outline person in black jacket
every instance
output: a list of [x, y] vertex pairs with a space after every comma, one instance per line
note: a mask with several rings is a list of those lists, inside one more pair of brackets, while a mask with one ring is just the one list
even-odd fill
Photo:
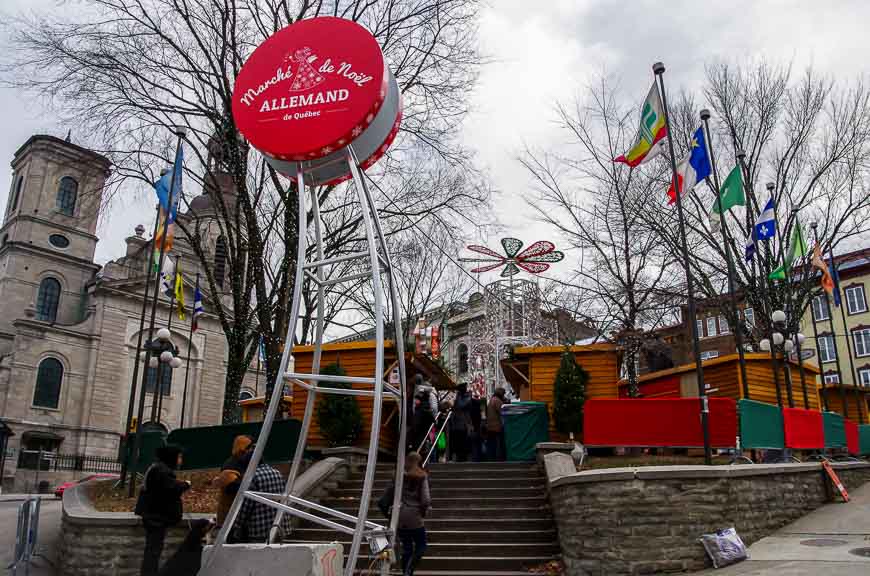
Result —
[[452, 410], [453, 414], [450, 421], [450, 434], [449, 438], [451, 457], [455, 462], [467, 462], [470, 449], [470, 440], [472, 428], [471, 409], [471, 395], [468, 390], [468, 384], [463, 382], [457, 385], [455, 398]]
[[182, 463], [182, 448], [172, 445], [165, 445], [155, 451], [155, 462], [147, 469], [136, 507], [136, 514], [141, 517], [146, 536], [143, 558], [140, 571], [142, 576], [152, 576], [158, 574], [159, 562], [168, 528], [180, 522], [183, 515], [182, 494], [190, 488], [190, 482], [176, 479], [175, 471]]

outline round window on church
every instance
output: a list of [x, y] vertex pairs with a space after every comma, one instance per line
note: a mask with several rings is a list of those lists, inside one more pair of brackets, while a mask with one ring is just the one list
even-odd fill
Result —
[[53, 234], [49, 236], [49, 243], [53, 246], [57, 248], [63, 249], [69, 247], [70, 243], [69, 239], [65, 236], [60, 234]]

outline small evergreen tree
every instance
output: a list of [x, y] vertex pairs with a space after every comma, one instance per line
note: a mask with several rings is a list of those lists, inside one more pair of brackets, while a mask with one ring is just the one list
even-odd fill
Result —
[[[356, 397], [336, 394], [323, 394], [317, 405], [316, 411], [317, 421], [321, 434], [331, 447], [346, 446], [352, 446], [361, 433], [362, 429], [362, 415]], [[333, 363], [326, 366], [321, 370], [321, 374], [340, 376], [345, 376], [346, 372], [339, 364]], [[351, 384], [330, 383], [330, 387], [351, 389]]]
[[585, 393], [588, 380], [588, 373], [576, 363], [575, 356], [567, 345], [561, 355], [560, 365], [554, 384], [554, 404], [553, 413], [556, 429], [562, 433], [582, 433], [583, 407], [585, 400]]

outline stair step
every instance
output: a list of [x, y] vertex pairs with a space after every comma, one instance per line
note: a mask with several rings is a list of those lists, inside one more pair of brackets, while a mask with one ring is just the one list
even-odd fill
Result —
[[[469, 557], [477, 555], [486, 557], [521, 558], [554, 555], [559, 554], [559, 545], [555, 542], [544, 543], [540, 542], [534, 543], [510, 542], [508, 546], [505, 542], [497, 543], [439, 543], [430, 538], [425, 557], [453, 557], [460, 556]], [[304, 540], [297, 538], [290, 538], [287, 542], [331, 542], [336, 540]], [[350, 535], [338, 541], [343, 544], [346, 557], [350, 544]]]
[[[443, 477], [434, 475], [429, 478], [430, 488], [439, 488], [461, 489], [470, 488], [487, 488], [504, 487], [508, 488], [534, 486], [542, 487], [545, 483], [544, 479], [539, 477], [506, 476], [480, 477]], [[363, 478], [350, 478], [339, 483], [339, 487], [343, 489], [354, 489], [361, 490], [363, 485]], [[393, 477], [387, 478], [375, 478], [374, 484], [375, 488], [384, 489], [393, 483]]]
[[[500, 555], [490, 556], [471, 555], [467, 556], [434, 556], [426, 555], [421, 561], [415, 574], [419, 574], [425, 571], [438, 571], [487, 572], [500, 571], [525, 572], [528, 576], [528, 570], [547, 563], [559, 558], [559, 555], [527, 556], [505, 557]], [[357, 569], [367, 570], [372, 560], [369, 556], [360, 556], [357, 563]]]
[[[505, 468], [497, 467], [487, 467], [483, 468], [466, 466], [455, 464], [451, 464], [436, 468], [429, 468], [430, 476], [435, 477], [484, 477], [489, 478], [502, 476], [517, 477], [544, 477], [542, 471], [536, 467], [528, 467], [530, 466]], [[375, 472], [376, 478], [392, 478], [395, 473], [395, 467], [387, 468], [382, 468], [378, 467]], [[362, 478], [365, 470], [352, 474], [351, 478]]]
[[[465, 491], [461, 497], [453, 496], [444, 492], [440, 493], [433, 491], [431, 511], [436, 513], [438, 510], [451, 509], [466, 510], [471, 507], [479, 508], [510, 509], [521, 509], [547, 506], [547, 499], [543, 492], [530, 491], [532, 495], [524, 496], [503, 496], [495, 497], [489, 494], [481, 495], [472, 492], [467, 496]], [[358, 507], [360, 502], [359, 493], [350, 491], [346, 494], [337, 489], [329, 498], [322, 500], [322, 505], [334, 508], [353, 506]], [[374, 507], [380, 495], [373, 493], [370, 505]]]
[[[486, 525], [488, 521], [481, 521], [481, 525], [474, 527], [477, 529], [439, 530], [429, 528], [433, 521], [426, 520], [428, 539], [430, 543], [495, 543], [504, 545], [505, 542], [552, 543], [557, 541], [557, 535], [554, 528], [545, 529], [534, 525], [528, 529], [515, 529], [495, 530]], [[304, 527], [293, 530], [291, 540], [318, 542], [344, 541], [348, 538], [342, 533], [324, 528]]]
[[[451, 570], [437, 571], [429, 570], [415, 570], [414, 575], [417, 576], [530, 576], [529, 570], [517, 571], [483, 571]], [[358, 576], [380, 576], [380, 570], [357, 570], [353, 573]], [[389, 573], [390, 576], [402, 576], [402, 571], [393, 569]]]
[[[457, 495], [461, 495], [469, 499], [473, 498], [478, 499], [482, 498], [503, 501], [527, 498], [546, 499], [546, 489], [543, 485], [539, 486], [504, 487], [476, 487], [454, 488], [441, 485], [430, 485], [430, 495], [434, 500], [443, 499], [448, 499]], [[330, 498], [357, 498], [361, 495], [362, 487], [357, 488], [338, 488], [330, 492]], [[374, 489], [373, 494], [379, 497], [384, 491], [386, 487], [378, 489]]]
[[[549, 514], [532, 517], [524, 516], [521, 520], [513, 517], [505, 518], [492, 517], [486, 518], [461, 516], [453, 518], [437, 518], [430, 515], [425, 521], [427, 531], [434, 532], [445, 532], [470, 531], [486, 529], [494, 532], [511, 531], [529, 531], [536, 530], [544, 532], [549, 531], [555, 531], [554, 521]], [[301, 529], [316, 529], [321, 527], [309, 522], [301, 522]], [[378, 515], [370, 517], [371, 521], [384, 525], [388, 524], [386, 520]]]
[[[485, 523], [493, 519], [509, 519], [519, 527], [524, 525], [527, 520], [538, 519], [546, 519], [552, 521], [552, 513], [546, 502], [542, 504], [529, 506], [515, 505], [511, 507], [500, 506], [488, 507], [479, 506], [480, 503], [475, 501], [473, 506], [456, 505], [448, 507], [435, 505], [428, 511], [426, 519], [427, 527], [431, 520], [454, 519], [467, 519]], [[344, 513], [356, 516], [358, 512], [358, 505], [354, 505], [354, 501], [346, 501], [338, 502], [324, 501], [324, 505]], [[376, 506], [372, 505], [369, 514], [370, 519], [375, 522], [383, 522], [385, 519]]]

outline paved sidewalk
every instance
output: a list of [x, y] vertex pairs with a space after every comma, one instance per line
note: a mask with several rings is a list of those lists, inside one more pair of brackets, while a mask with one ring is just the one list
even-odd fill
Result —
[[851, 493], [850, 503], [834, 503], [826, 505], [754, 544], [749, 548], [750, 560], [728, 568], [704, 571], [696, 574], [727, 576], [813, 576], [823, 574], [827, 576], [865, 576], [870, 573], [870, 554], [863, 556], [849, 552], [859, 548], [870, 549], [870, 482]]

